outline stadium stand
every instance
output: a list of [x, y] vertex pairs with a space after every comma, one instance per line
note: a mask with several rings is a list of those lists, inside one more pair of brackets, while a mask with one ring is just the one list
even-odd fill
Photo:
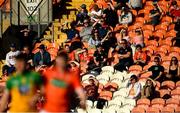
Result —
[[[99, 100], [94, 101], [90, 100], [86, 100], [87, 107], [87, 111], [77, 107], [75, 110], [79, 113], [180, 113], [180, 76], [179, 78], [171, 79], [165, 77], [160, 79], [151, 78], [154, 72], [150, 68], [154, 66], [154, 62], [158, 62], [158, 61], [154, 59], [159, 59], [159, 64], [164, 67], [163, 72], [164, 76], [169, 74], [170, 67], [172, 66], [173, 58], [176, 57], [177, 59], [177, 63], [179, 63], [180, 59], [180, 48], [177, 46], [175, 46], [177, 33], [178, 32], [175, 28], [175, 24], [179, 17], [170, 15], [172, 6], [172, 2], [176, 1], [179, 8], [180, 8], [180, 0], [143, 0], [143, 6], [140, 10], [130, 9], [130, 11], [133, 15], [133, 19], [132, 23], [128, 24], [120, 24], [108, 29], [114, 33], [118, 40], [118, 33], [124, 29], [127, 34], [129, 39], [128, 43], [134, 44], [133, 39], [137, 34], [135, 33], [139, 32], [142, 33], [144, 44], [142, 45], [143, 49], [141, 50], [146, 53], [148, 57], [144, 65], [138, 64], [134, 64], [125, 67], [123, 71], [119, 70], [114, 66], [110, 64], [106, 65], [100, 66], [100, 73], [96, 74], [88, 73], [83, 71], [87, 71], [87, 63], [89, 59], [98, 57], [99, 56], [94, 56], [95, 50], [96, 52], [96, 47], [90, 49], [90, 44], [86, 42], [82, 42], [86, 46], [84, 47], [89, 47], [87, 53], [89, 56], [86, 57], [87, 59], [82, 56], [83, 61], [85, 59], [85, 63], [84, 64], [80, 62], [81, 76], [81, 82], [84, 89], [91, 85], [89, 81], [90, 76], [98, 80], [98, 87], [99, 99], [105, 100], [103, 107], [100, 109], [98, 108]], [[54, 19], [51, 26], [46, 30], [44, 36], [43, 34], [43, 39], [40, 43], [36, 43], [33, 49], [32, 53], [36, 54], [39, 50], [39, 46], [43, 44], [47, 47], [47, 51], [51, 54], [51, 61], [54, 61], [57, 55], [58, 51], [66, 46], [71, 46], [72, 48], [73, 41], [69, 41], [66, 33], [62, 32], [62, 29], [71, 29], [71, 23], [76, 20], [77, 15], [78, 11], [82, 4], [86, 4], [89, 12], [92, 12], [95, 4], [101, 9], [106, 9], [110, 3], [115, 6], [118, 5], [116, 0], [109, 0], [112, 2], [108, 3], [108, 0], [73, 0], [70, 2], [66, 2], [70, 5], [65, 7], [69, 12], [66, 14], [61, 15], [61, 17]], [[147, 82], [150, 77], [154, 88], [155, 89], [151, 89], [150, 96], [144, 97], [130, 97], [131, 90], [130, 85], [132, 84], [127, 85], [132, 79], [132, 75], [136, 75], [139, 79], [134, 83], [138, 86], [140, 84], [141, 88], [140, 93], [142, 93], [147, 86]], [[159, 22], [151, 23], [152, 19], [148, 16], [154, 11], [159, 10], [157, 9], [161, 10], [157, 12], [160, 18], [154, 18]], [[116, 57], [115, 59], [116, 52], [113, 53], [110, 48], [108, 56], [114, 56], [114, 64]], [[74, 54], [71, 56], [75, 57], [78, 50], [73, 48], [73, 51], [69, 55]], [[117, 9], [117, 15], [121, 15], [122, 9]], [[81, 32], [83, 28], [76, 26], [76, 30]], [[175, 65], [177, 65], [177, 74], [180, 69], [180, 64]], [[90, 69], [90, 71], [94, 71], [96, 69]], [[124, 66], [120, 66], [121, 69]], [[79, 57], [79, 61], [81, 60]]]

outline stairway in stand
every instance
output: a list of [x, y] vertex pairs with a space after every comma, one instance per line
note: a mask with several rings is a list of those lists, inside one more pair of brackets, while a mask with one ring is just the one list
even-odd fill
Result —
[[45, 31], [44, 38], [45, 39], [50, 40], [54, 39], [55, 43], [57, 43], [59, 45], [66, 41], [67, 39], [67, 37], [65, 33], [61, 32], [61, 26], [66, 23], [67, 23], [67, 27], [70, 28], [70, 23], [76, 19], [76, 15], [78, 11], [78, 10], [82, 4], [86, 4], [87, 6], [87, 10], [89, 7], [93, 2], [93, 0], [71, 0], [69, 3], [67, 0], [66, 5], [66, 9], [63, 10], [65, 10], [64, 12], [66, 13], [62, 14], [59, 18], [54, 19], [54, 21], [52, 23], [51, 27], [49, 27], [49, 29]]

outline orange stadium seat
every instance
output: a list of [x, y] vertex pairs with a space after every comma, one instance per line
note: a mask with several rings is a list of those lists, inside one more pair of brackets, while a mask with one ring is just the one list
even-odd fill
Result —
[[149, 45], [157, 47], [158, 46], [158, 42], [154, 40], [149, 40], [146, 45], [147, 46], [151, 46]]
[[163, 83], [162, 81], [161, 87], [166, 87], [172, 90], [173, 89], [175, 88], [175, 83], [172, 81], [164, 81]]
[[173, 99], [174, 98], [178, 100], [180, 100], [180, 90], [177, 86], [177, 89], [171, 91], [171, 95]]
[[174, 113], [174, 108], [170, 107], [164, 107], [161, 111], [161, 113]]
[[175, 113], [180, 113], [180, 106], [175, 109]]
[[171, 107], [175, 109], [175, 108], [179, 106], [180, 102], [179, 99], [173, 98], [169, 98], [171, 99], [166, 100], [166, 105], [169, 107]]
[[166, 89], [161, 89], [160, 91], [159, 89], [160, 96], [161, 98], [165, 96], [166, 95], [170, 95], [170, 91]]
[[141, 74], [140, 79], [145, 78], [149, 78], [152, 74], [152, 72], [148, 71], [150, 72], [148, 72]]
[[155, 27], [155, 30], [167, 30], [167, 26], [162, 24], [158, 25]]
[[165, 16], [164, 18], [163, 16], [161, 22], [165, 22], [172, 23], [172, 18], [168, 16]]
[[144, 108], [136, 107], [132, 109], [131, 113], [145, 113], [145, 112]]
[[108, 91], [104, 91], [100, 92], [100, 93], [99, 97], [103, 99], [108, 100], [108, 101], [111, 100], [113, 95], [112, 92]]
[[129, 71], [142, 71], [142, 66], [138, 65], [133, 65], [129, 67]]
[[137, 102], [137, 105], [148, 105], [149, 107], [150, 103], [150, 100], [145, 98], [141, 99], [140, 98]]
[[[180, 89], [180, 82], [179, 80], [177, 83], [176, 81], [176, 88], [177, 88]], [[179, 87], [179, 88], [178, 88], [178, 87]]]
[[160, 110], [158, 108], [150, 107], [146, 110], [146, 113], [160, 113]]

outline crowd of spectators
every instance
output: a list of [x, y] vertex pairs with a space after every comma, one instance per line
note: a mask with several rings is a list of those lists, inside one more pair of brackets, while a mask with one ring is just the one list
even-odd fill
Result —
[[[134, 73], [129, 78], [125, 87], [128, 93], [127, 97], [131, 99], [137, 100], [141, 98], [147, 98], [151, 100], [155, 98], [160, 98], [160, 97], [156, 89], [158, 83], [162, 83], [165, 81], [172, 81], [175, 83], [180, 80], [180, 68], [178, 60], [180, 60], [180, 55], [177, 50], [176, 55], [168, 55], [171, 53], [168, 49], [168, 52], [162, 51], [159, 53], [153, 48], [150, 50], [154, 50], [152, 54], [148, 47], [156, 47], [158, 46], [151, 46], [156, 44], [161, 47], [165, 45], [168, 47], [175, 47], [176, 43], [176, 36], [174, 36], [169, 45], [165, 43], [161, 45], [159, 43], [167, 41], [159, 36], [152, 35], [152, 32], [155, 32], [159, 30], [159, 35], [164, 35], [160, 30], [164, 31], [164, 28], [156, 29], [156, 26], [166, 24], [167, 32], [174, 29], [176, 34], [179, 34], [180, 29], [176, 29], [179, 24], [180, 18], [180, 8], [178, 0], [157, 1], [157, 0], [135, 0], [103, 0], [106, 2], [98, 2], [99, 0], [94, 0], [95, 2], [88, 11], [86, 4], [82, 4], [76, 18], [76, 21], [71, 22], [71, 28], [67, 29], [61, 28], [61, 31], [66, 33], [68, 38], [65, 43], [58, 47], [58, 51], [64, 51], [68, 53], [69, 57], [69, 66], [72, 71], [79, 73], [83, 86], [84, 84], [82, 78], [88, 74], [93, 76], [89, 76], [87, 84], [83, 87], [86, 93], [87, 99], [94, 102], [98, 100], [97, 107], [102, 109], [108, 99], [100, 98], [102, 93], [98, 91], [102, 88], [101, 83], [97, 78], [103, 72], [102, 67], [108, 66], [112, 67], [117, 71], [121, 73], [125, 72], [127, 73]], [[23, 47], [22, 52], [26, 54], [28, 59], [28, 64], [27, 68], [33, 70], [41, 72], [46, 71], [46, 68], [53, 67], [55, 58], [54, 60], [46, 45], [42, 44], [38, 46], [38, 52], [32, 54], [29, 45]], [[13, 58], [21, 52], [16, 49], [16, 45], [11, 43], [10, 52], [6, 56], [6, 65], [4, 66], [3, 73], [6, 77], [16, 70], [14, 67], [15, 62]], [[112, 86], [104, 88], [103, 91], [109, 91], [113, 93], [119, 89]], [[145, 80], [143, 86], [140, 80], [145, 73], [151, 73]], [[147, 38], [144, 25], [149, 26], [148, 29], [154, 28], [153, 29]], [[166, 62], [162, 60], [167, 56], [171, 57], [167, 62], [170, 64], [165, 67], [162, 63]], [[135, 71], [137, 67], [141, 68], [141, 72], [133, 72], [130, 70], [132, 66], [136, 66]], [[172, 19], [172, 21], [166, 20], [165, 24], [162, 22], [164, 17], [168, 17]], [[146, 13], [148, 12], [139, 13], [149, 8], [150, 8], [148, 15]], [[170, 28], [171, 24], [176, 25], [172, 29]], [[164, 2], [166, 9], [163, 9], [163, 2]], [[155, 43], [150, 44], [151, 41], [155, 41]], [[143, 19], [138, 21], [137, 18]], [[160, 53], [165, 52], [165, 55]], [[147, 5], [149, 3], [152, 5]]]

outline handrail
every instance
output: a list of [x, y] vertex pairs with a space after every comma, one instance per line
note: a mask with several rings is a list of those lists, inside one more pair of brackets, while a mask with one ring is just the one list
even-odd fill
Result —
[[5, 1], [1, 3], [3, 4], [0, 4], [0, 8], [5, 4], [7, 0], [3, 0]]

